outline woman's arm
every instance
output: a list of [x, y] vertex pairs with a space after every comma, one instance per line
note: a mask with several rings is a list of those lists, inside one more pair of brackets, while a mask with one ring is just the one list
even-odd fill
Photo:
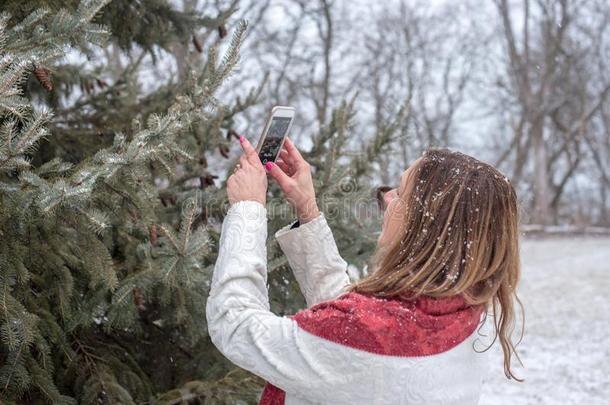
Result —
[[321, 351], [320, 339], [300, 329], [296, 321], [286, 317], [279, 317], [270, 312], [267, 287], [266, 247], [267, 227], [266, 209], [261, 203], [254, 201], [240, 201], [230, 206], [222, 226], [218, 258], [215, 265], [209, 297], [206, 306], [206, 315], [210, 338], [221, 353], [238, 366], [250, 371], [290, 394], [322, 400], [327, 393], [350, 384], [358, 373], [348, 373], [340, 367], [350, 364], [347, 360], [339, 357], [343, 352]]
[[290, 139], [286, 138], [284, 147], [281, 151], [277, 164], [267, 163], [269, 174], [277, 181], [284, 193], [288, 202], [295, 208], [300, 224], [295, 229], [294, 224], [285, 227], [276, 232], [275, 236], [286, 256], [309, 307], [323, 301], [337, 297], [350, 282], [347, 272], [347, 264], [340, 256], [331, 231], [324, 216], [317, 207], [315, 192], [310, 166], [301, 155]]
[[292, 229], [292, 224], [286, 226], [275, 233], [275, 237], [286, 256], [297, 281], [309, 307], [326, 300], [335, 298], [341, 294], [346, 286], [351, 283], [347, 273], [347, 263], [339, 254], [332, 232], [323, 213], [321, 212], [316, 218]]

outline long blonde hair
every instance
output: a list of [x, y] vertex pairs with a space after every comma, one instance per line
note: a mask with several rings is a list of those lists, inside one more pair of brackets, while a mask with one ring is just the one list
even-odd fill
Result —
[[486, 312], [491, 308], [494, 322], [495, 336], [492, 345], [498, 337], [504, 354], [504, 370], [506, 377], [522, 382], [511, 371], [511, 358], [513, 354], [521, 361], [510, 338], [515, 326], [514, 303], [518, 303], [523, 315], [523, 306], [516, 294], [516, 287], [520, 277], [517, 198], [514, 188], [508, 179], [493, 167], [467, 155], [443, 149], [428, 149], [409, 171], [405, 189], [399, 197], [403, 203], [405, 226], [401, 236], [384, 248], [378, 248], [371, 260], [372, 273], [348, 287], [348, 291], [378, 296], [407, 295], [413, 299], [421, 295], [436, 297], [462, 295], [468, 304], [484, 306]]

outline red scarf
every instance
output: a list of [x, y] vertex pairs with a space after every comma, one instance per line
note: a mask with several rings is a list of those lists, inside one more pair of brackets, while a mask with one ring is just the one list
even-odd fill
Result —
[[[413, 300], [409, 300], [398, 297], [379, 298], [354, 292], [343, 294], [336, 299], [323, 302], [289, 316], [304, 330], [319, 337], [353, 348], [384, 355], [412, 357], [438, 354], [452, 349], [472, 334], [479, 324], [483, 306], [469, 306], [462, 296], [439, 298], [421, 296]], [[284, 405], [285, 391], [267, 382], [258, 405]]]

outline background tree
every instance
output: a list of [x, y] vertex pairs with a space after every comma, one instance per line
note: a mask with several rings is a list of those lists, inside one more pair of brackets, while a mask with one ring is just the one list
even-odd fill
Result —
[[[401, 132], [387, 157], [368, 174], [370, 181], [388, 183], [429, 145], [457, 148], [500, 167], [517, 186], [524, 210], [523, 222], [533, 224], [607, 224], [608, 201], [606, 144], [609, 136], [604, 120], [608, 106], [608, 57], [610, 46], [610, 6], [603, 0], [581, 1], [514, 0], [487, 2], [433, 2], [406, 0], [387, 2], [347, 1], [310, 2], [269, 0], [264, 2], [244, 1], [248, 6], [243, 15], [253, 16], [260, 22], [251, 31], [246, 49], [249, 64], [238, 76], [247, 83], [261, 71], [269, 71], [269, 86], [263, 90], [260, 105], [246, 112], [248, 128], [259, 128], [261, 118], [272, 104], [282, 102], [300, 106], [294, 135], [305, 149], [311, 146], [309, 133], [325, 123], [319, 119], [319, 105], [336, 105], [356, 94], [357, 112], [349, 142], [355, 152], [377, 132], [380, 122], [394, 118], [403, 105], [408, 105]], [[542, 125], [535, 124], [535, 115]]]
[[585, 139], [593, 136], [589, 127], [605, 103], [610, 91], [610, 81], [603, 72], [600, 77], [597, 64], [590, 62], [598, 60], [606, 29], [608, 14], [600, 18], [595, 14], [598, 4], [588, 7], [567, 0], [557, 1], [523, 1], [522, 31], [519, 36], [515, 31], [514, 14], [505, 0], [496, 3], [502, 22], [502, 30], [505, 37], [509, 85], [504, 89], [510, 93], [517, 108], [514, 136], [498, 163], [502, 163], [509, 153], [515, 153], [514, 177], [519, 181], [528, 162], [532, 163], [533, 220], [542, 224], [557, 222], [558, 205], [567, 184], [585, 157]]

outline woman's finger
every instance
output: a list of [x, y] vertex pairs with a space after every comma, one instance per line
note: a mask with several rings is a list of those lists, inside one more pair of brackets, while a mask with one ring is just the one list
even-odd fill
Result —
[[291, 138], [286, 137], [284, 144], [283, 144], [291, 158], [292, 158], [292, 162], [291, 163], [296, 166], [294, 167], [300, 166], [302, 162], [306, 162], [305, 161], [298, 150], [295, 146], [290, 139]]
[[279, 160], [279, 159], [275, 162], [280, 168], [280, 169], [290, 176], [293, 174], [290, 167], [282, 160]]
[[260, 160], [256, 151], [252, 146], [248, 140], [243, 136], [241, 136], [240, 139], [240, 143], [246, 157], [251, 164], [256, 165], [261, 165], [262, 167], [262, 163]]
[[280, 167], [272, 162], [267, 162], [266, 169], [271, 176], [276, 179], [282, 189], [286, 192], [290, 187], [291, 181], [293, 185], [295, 181], [291, 179], [284, 171], [280, 169]]
[[287, 151], [288, 150], [283, 149], [280, 151], [279, 158], [283, 161], [292, 169], [294, 169], [293, 160], [292, 158]]

